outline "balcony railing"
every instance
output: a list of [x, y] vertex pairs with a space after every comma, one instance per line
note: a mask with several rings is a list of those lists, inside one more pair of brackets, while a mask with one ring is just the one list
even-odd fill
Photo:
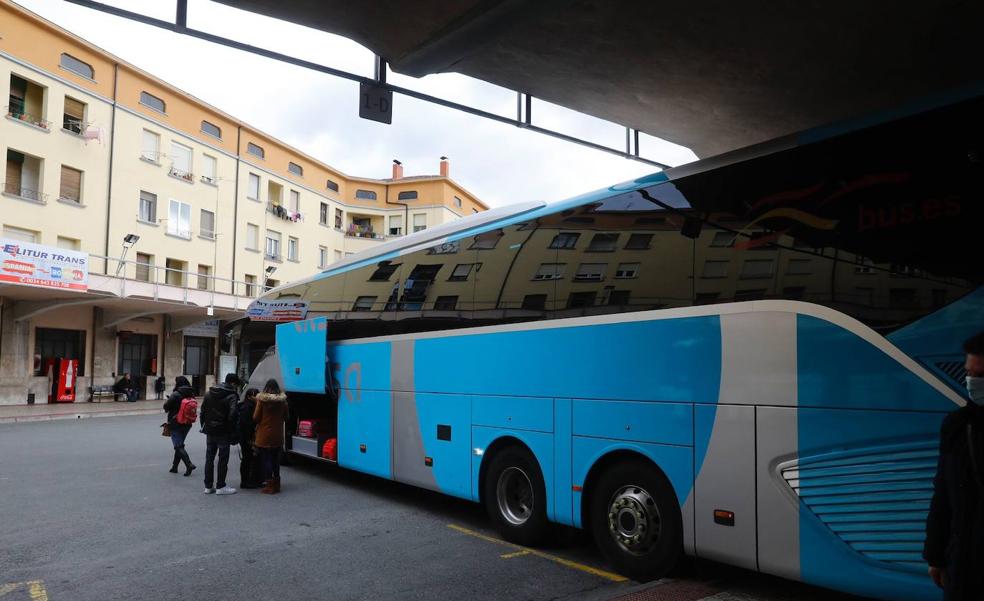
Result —
[[15, 105], [8, 105], [6, 109], [8, 118], [21, 121], [46, 130], [50, 130], [51, 122], [33, 114], [23, 111], [22, 107], [19, 107]]
[[349, 225], [348, 229], [345, 233], [345, 235], [351, 237], [375, 239], [384, 239], [384, 235], [374, 232], [372, 226], [359, 225], [354, 223]]
[[30, 200], [40, 202], [47, 202], [47, 196], [48, 195], [37, 190], [22, 187], [11, 182], [5, 182], [3, 186], [3, 192], [6, 194], [11, 195]]
[[273, 215], [285, 221], [294, 222], [298, 222], [303, 220], [303, 215], [299, 212], [294, 212], [289, 210], [278, 203], [271, 201], [267, 203], [267, 211]]
[[194, 177], [193, 173], [181, 170], [173, 166], [171, 166], [169, 170], [169, 175], [188, 182], [194, 182]]

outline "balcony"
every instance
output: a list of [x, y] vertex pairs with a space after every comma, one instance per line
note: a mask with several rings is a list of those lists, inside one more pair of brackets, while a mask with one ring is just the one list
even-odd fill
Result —
[[267, 203], [267, 211], [276, 217], [285, 221], [292, 222], [298, 222], [303, 220], [303, 215], [299, 212], [292, 212], [278, 203], [272, 201]]
[[381, 240], [385, 238], [382, 234], [377, 233], [373, 231], [373, 227], [370, 225], [358, 225], [354, 223], [349, 225], [348, 229], [344, 234], [349, 237], [362, 238]]
[[50, 131], [51, 122], [33, 114], [24, 111], [23, 108], [16, 105], [9, 105], [6, 107], [8, 119], [20, 121], [26, 124]]
[[180, 179], [189, 183], [194, 183], [194, 177], [193, 173], [181, 170], [173, 166], [171, 166], [169, 170], [169, 175], [178, 179]]
[[3, 193], [9, 195], [36, 202], [42, 203], [46, 203], [48, 195], [37, 190], [22, 187], [12, 182], [5, 182], [3, 186]]

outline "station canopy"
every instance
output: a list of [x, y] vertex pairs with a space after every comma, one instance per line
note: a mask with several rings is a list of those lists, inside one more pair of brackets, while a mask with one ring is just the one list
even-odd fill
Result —
[[708, 0], [697, 2], [654, 0], [436, 0], [352, 2], [348, 0], [219, 0], [236, 7], [344, 36], [359, 42], [386, 60], [394, 71], [413, 76], [457, 72], [687, 146], [704, 157], [819, 126], [932, 98], [984, 81], [984, 62], [979, 59], [984, 36], [984, 2], [973, 0], [912, 1], [908, 0], [844, 0], [795, 2]]

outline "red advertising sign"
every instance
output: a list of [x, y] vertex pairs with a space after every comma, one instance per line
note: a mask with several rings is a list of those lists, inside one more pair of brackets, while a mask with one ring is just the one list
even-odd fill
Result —
[[0, 238], [0, 283], [4, 282], [38, 287], [66, 289], [81, 291], [87, 291], [88, 265], [88, 254], [80, 252], [44, 246], [31, 243]]

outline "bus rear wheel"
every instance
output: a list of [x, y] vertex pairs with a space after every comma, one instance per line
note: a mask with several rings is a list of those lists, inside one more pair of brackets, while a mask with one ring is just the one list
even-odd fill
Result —
[[643, 582], [661, 578], [673, 568], [682, 555], [682, 519], [677, 499], [668, 480], [658, 468], [642, 460], [628, 460], [613, 465], [600, 476], [589, 499], [589, 523], [593, 538], [603, 555], [618, 572], [637, 581]]
[[497, 529], [506, 540], [521, 545], [532, 546], [542, 541], [547, 532], [546, 495], [542, 474], [536, 459], [525, 449], [518, 446], [509, 446], [492, 457], [483, 482], [483, 496], [486, 510]]

